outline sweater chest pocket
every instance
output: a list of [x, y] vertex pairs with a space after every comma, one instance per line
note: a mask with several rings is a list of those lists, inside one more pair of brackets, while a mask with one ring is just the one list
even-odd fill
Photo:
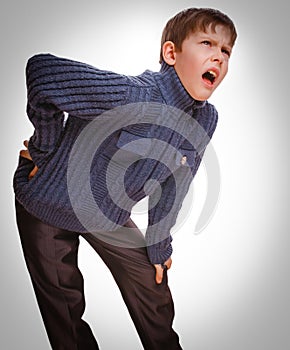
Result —
[[132, 131], [122, 129], [116, 143], [116, 152], [110, 156], [110, 161], [120, 166], [124, 169], [127, 169], [130, 165], [139, 160], [147, 157], [150, 152], [151, 144], [151, 139], [147, 135], [147, 133], [143, 133], [143, 135], [131, 132]]

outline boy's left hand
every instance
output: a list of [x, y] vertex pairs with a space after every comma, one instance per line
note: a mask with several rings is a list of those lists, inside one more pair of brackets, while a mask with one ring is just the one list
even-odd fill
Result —
[[[20, 156], [27, 159], [31, 161], [33, 161], [30, 154], [28, 150], [28, 142], [26, 139], [23, 143], [23, 144], [26, 148], [25, 150], [21, 150], [20, 152]], [[31, 179], [37, 172], [38, 171], [38, 167], [35, 165], [33, 169], [29, 174], [28, 178]]]
[[156, 272], [155, 279], [157, 284], [161, 284], [163, 279], [164, 268], [165, 269], [169, 270], [172, 264], [172, 261], [171, 256], [163, 265], [161, 264], [154, 264], [154, 265]]

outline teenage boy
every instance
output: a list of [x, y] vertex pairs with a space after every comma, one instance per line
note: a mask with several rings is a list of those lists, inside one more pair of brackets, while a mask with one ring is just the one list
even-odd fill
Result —
[[[170, 230], [173, 225], [190, 182], [197, 171], [205, 146], [199, 153], [188, 147], [188, 141], [169, 128], [158, 128], [154, 125], [142, 124], [130, 125], [112, 133], [97, 150], [90, 166], [90, 182], [94, 199], [105, 216], [120, 227], [106, 234], [117, 237], [119, 231], [129, 230], [128, 245], [112, 244], [94, 233], [88, 231], [79, 220], [70, 200], [67, 176], [71, 151], [82, 131], [96, 118], [114, 108], [142, 103], [172, 107], [182, 112], [179, 119], [185, 122], [187, 114], [203, 128], [208, 143], [216, 127], [217, 113], [214, 107], [206, 101], [211, 95], [227, 74], [229, 59], [237, 36], [233, 22], [224, 14], [217, 10], [192, 8], [180, 12], [169, 21], [163, 31], [160, 59], [161, 67], [160, 73], [147, 71], [135, 78], [100, 70], [86, 64], [45, 54], [37, 55], [29, 59], [26, 70], [28, 95], [27, 114], [35, 129], [30, 140], [25, 142], [26, 149], [21, 151], [19, 164], [14, 177], [17, 221], [24, 254], [46, 330], [53, 349], [82, 350], [98, 349], [97, 343], [88, 324], [82, 318], [85, 306], [82, 275], [77, 266], [77, 255], [80, 235], [88, 241], [109, 268], [123, 296], [144, 348], [148, 350], [181, 349], [178, 336], [172, 327], [174, 308], [167, 280], [167, 271], [170, 267], [172, 252]], [[120, 141], [130, 143], [131, 139], [152, 138], [158, 137], [171, 149], [183, 150], [184, 154], [176, 170], [177, 177], [181, 179], [182, 196], [175, 205], [174, 175], [149, 154], [131, 163], [126, 172], [126, 189], [134, 203], [145, 197], [144, 185], [150, 180], [161, 183], [157, 202], [155, 192], [149, 193], [155, 201], [149, 211], [149, 223], [144, 246], [133, 247], [136, 241], [143, 242], [143, 236], [130, 218], [130, 208], [123, 209], [110, 198], [111, 193], [106, 184], [106, 172], [111, 159], [120, 147]], [[73, 188], [73, 195], [81, 197], [82, 184]], [[190, 169], [191, 179], [186, 175], [185, 168]], [[65, 123], [63, 112], [67, 112], [69, 116]], [[100, 231], [107, 231], [106, 227], [100, 227]], [[160, 221], [165, 222], [160, 226], [155, 226]], [[134, 244], [130, 248], [130, 238]], [[171, 157], [177, 156], [173, 151]], [[96, 138], [103, 136], [96, 134]]]

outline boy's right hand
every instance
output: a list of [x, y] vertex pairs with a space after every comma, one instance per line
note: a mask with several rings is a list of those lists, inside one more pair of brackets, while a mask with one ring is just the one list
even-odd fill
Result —
[[[25, 149], [20, 151], [20, 156], [27, 159], [31, 161], [33, 161], [30, 154], [28, 150], [28, 140], [25, 140], [23, 143], [23, 145], [27, 148]], [[33, 169], [29, 174], [28, 179], [29, 177], [29, 180], [34, 177], [38, 170], [38, 167], [35, 165]]]
[[169, 270], [172, 264], [172, 260], [171, 257], [163, 264], [154, 264], [154, 265], [156, 272], [155, 276], [155, 280], [157, 284], [161, 284], [163, 279], [164, 268], [165, 269]]

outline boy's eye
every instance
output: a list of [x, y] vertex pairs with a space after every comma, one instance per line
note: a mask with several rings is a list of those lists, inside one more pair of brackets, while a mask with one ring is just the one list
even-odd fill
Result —
[[202, 40], [202, 44], [209, 46], [211, 45], [211, 42], [207, 40], [204, 40], [203, 42]]
[[222, 49], [223, 54], [224, 52], [229, 58], [230, 56], [230, 51], [226, 49]]

